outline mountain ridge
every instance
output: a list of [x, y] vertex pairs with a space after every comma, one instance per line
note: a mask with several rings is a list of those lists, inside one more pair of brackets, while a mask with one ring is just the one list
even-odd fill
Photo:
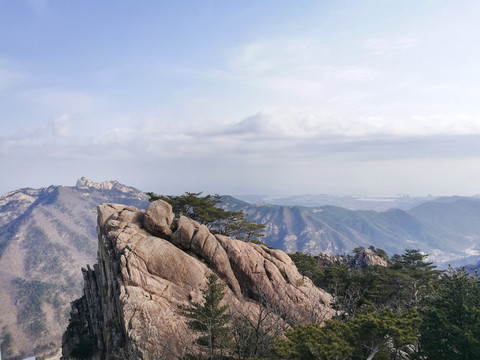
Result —
[[[6, 193], [0, 197], [0, 284], [5, 291], [0, 296], [0, 300], [7, 310], [0, 328], [0, 346], [4, 337], [11, 333], [21, 346], [13, 344], [11, 353], [19, 355], [21, 349], [33, 355], [36, 346], [45, 347], [52, 343], [58, 345], [61, 324], [65, 324], [68, 303], [80, 293], [82, 279], [77, 270], [96, 261], [97, 240], [96, 225], [96, 206], [102, 203], [122, 203], [144, 209], [149, 205], [148, 196], [141, 191], [114, 181], [94, 182], [81, 177], [75, 186], [54, 185], [40, 189], [24, 188]], [[391, 209], [381, 212], [373, 210], [350, 210], [330, 205], [313, 207], [295, 206], [285, 206], [261, 203], [252, 204], [229, 196], [223, 196], [223, 207], [233, 210], [243, 210], [250, 215], [248, 219], [266, 224], [266, 235], [262, 240], [268, 244], [288, 252], [301, 251], [312, 254], [323, 252], [333, 255], [350, 253], [354, 248], [374, 246], [386, 250], [390, 255], [403, 252], [405, 248], [420, 249], [439, 265], [452, 262], [457, 266], [464, 264], [464, 258], [473, 263], [480, 252], [478, 247], [480, 231], [480, 199], [473, 197], [438, 198], [408, 210]], [[47, 313], [46, 328], [39, 322], [32, 322], [35, 326], [26, 328], [36, 313], [43, 320], [42, 313]], [[45, 336], [45, 341], [36, 343], [30, 338], [36, 331], [57, 335]], [[27, 298], [36, 292], [40, 293], [40, 301], [29, 308]], [[4, 329], [7, 324], [13, 329]]]
[[225, 195], [223, 205], [226, 209], [238, 211], [243, 210], [248, 214], [249, 220], [266, 225], [264, 241], [270, 245], [291, 252], [300, 251], [314, 255], [324, 251], [331, 255], [346, 253], [358, 246], [367, 247], [371, 245], [382, 248], [391, 254], [400, 253], [407, 248], [417, 248], [431, 255], [430, 259], [440, 263], [476, 254], [480, 251], [478, 243], [480, 239], [480, 202], [478, 198], [455, 197], [449, 201], [447, 197], [436, 201], [424, 203], [409, 210], [393, 209], [381, 212], [373, 210], [351, 210], [335, 206], [327, 205], [319, 207], [285, 206], [258, 203], [254, 205]]
[[82, 281], [77, 269], [95, 260], [97, 248], [96, 231], [96, 206], [104, 202], [125, 202], [129, 204], [144, 207], [148, 206], [148, 197], [142, 192], [133, 188], [113, 186], [109, 189], [101, 186], [74, 187], [52, 186], [39, 189], [24, 188], [6, 193], [0, 197], [0, 287], [5, 290], [0, 297], [4, 310], [0, 332], [0, 345], [8, 338], [12, 339], [8, 348], [2, 347], [4, 358], [46, 354], [60, 347], [60, 338], [68, 318], [69, 302], [80, 294]]

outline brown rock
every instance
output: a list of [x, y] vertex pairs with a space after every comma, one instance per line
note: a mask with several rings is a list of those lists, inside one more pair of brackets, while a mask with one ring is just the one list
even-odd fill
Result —
[[[184, 217], [178, 220], [176, 231], [170, 236], [169, 231], [173, 216], [171, 209], [162, 202], [154, 202], [145, 213], [130, 207], [114, 205], [103, 205], [98, 208], [99, 238], [98, 264], [92, 269], [84, 270], [85, 296], [72, 303], [72, 318], [77, 328], [66, 332], [64, 336], [63, 359], [69, 359], [71, 350], [88, 329], [89, 338], [96, 339], [94, 359], [111, 359], [117, 357], [128, 359], [170, 359], [181, 354], [186, 345], [185, 340], [196, 338], [187, 325], [187, 320], [179, 313], [179, 307], [188, 304], [190, 299], [199, 303], [202, 299], [201, 289], [205, 288], [207, 275], [214, 270], [226, 284], [224, 302], [229, 305], [231, 313], [254, 321], [261, 315], [261, 309], [267, 304], [276, 310], [268, 314], [264, 327], [278, 323], [283, 330], [294, 324], [321, 321], [334, 315], [330, 305], [331, 295], [313, 285], [309, 279], [301, 276], [288, 255], [283, 252], [217, 235], [212, 235], [206, 227]], [[171, 237], [170, 241], [151, 235], [153, 229], [163, 237]]]
[[357, 268], [364, 268], [368, 266], [382, 266], [386, 267], [388, 264], [387, 260], [379, 256], [372, 250], [361, 247], [359, 251], [355, 255], [352, 265]]
[[145, 212], [143, 225], [151, 234], [165, 239], [169, 239], [172, 232], [171, 227], [174, 217], [171, 205], [166, 202], [162, 200], [157, 200], [152, 202]]

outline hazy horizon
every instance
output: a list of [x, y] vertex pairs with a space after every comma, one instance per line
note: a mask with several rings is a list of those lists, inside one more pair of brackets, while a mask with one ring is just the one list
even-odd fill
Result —
[[61, 2], [49, 0], [0, 0], [0, 106], [2, 110], [0, 133], [1, 194], [24, 187], [40, 188], [54, 184], [72, 186], [81, 175], [96, 181], [115, 180], [142, 190], [173, 194], [194, 191], [227, 194], [315, 194], [379, 196], [406, 194], [413, 196], [470, 196], [480, 193], [480, 31], [478, 25], [480, 3], [468, 1], [368, 1], [229, 2], [215, 1], [145, 2], [102, 1]]
[[[139, 188], [131, 184], [119, 182], [121, 184], [126, 186], [135, 188], [140, 191], [147, 192], [152, 192], [165, 195], [180, 195], [186, 192], [200, 192], [203, 194], [218, 194], [222, 196], [231, 196], [246, 201], [250, 198], [259, 198], [275, 200], [285, 198], [308, 197], [353, 198], [360, 200], [377, 199], [381, 201], [380, 199], [420, 199], [450, 197], [480, 197], [480, 193], [474, 194], [460, 194], [456, 193], [448, 194], [411, 194], [407, 193], [385, 194], [369, 194], [339, 193], [262, 193], [258, 192], [242, 193], [223, 193], [216, 191], [207, 191], [200, 189], [185, 189], [175, 192], [166, 192], [161, 189], [156, 190]], [[68, 184], [62, 183], [56, 183], [40, 185], [38, 187], [28, 186], [17, 187], [0, 193], [0, 196], [19, 190], [26, 188], [37, 189], [47, 188], [51, 186], [75, 187], [76, 181], [73, 182]], [[118, 181], [114, 179], [108, 179], [104, 180], [98, 179], [93, 179], [85, 177], [95, 183], [99, 183], [107, 181]]]

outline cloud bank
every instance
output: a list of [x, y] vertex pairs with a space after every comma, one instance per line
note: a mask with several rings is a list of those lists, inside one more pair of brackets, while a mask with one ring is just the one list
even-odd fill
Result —
[[480, 92], [478, 67], [480, 36], [476, 30], [480, 7], [474, 4], [406, 1], [379, 7], [378, 2], [343, 2], [279, 3], [273, 8], [262, 3], [251, 4], [227, 2], [212, 3], [207, 12], [200, 4], [180, 9], [176, 3], [151, 2], [150, 8], [124, 3], [113, 12], [108, 4], [82, 2], [59, 3], [42, 0], [6, 2], [0, 14], [0, 24], [7, 30], [0, 49], [0, 162], [10, 175], [0, 183], [0, 192], [24, 186], [74, 183], [77, 177], [86, 176], [98, 181], [116, 179], [146, 190], [165, 191], [206, 190], [229, 193], [261, 192], [294, 193], [423, 193], [475, 193], [480, 175]]

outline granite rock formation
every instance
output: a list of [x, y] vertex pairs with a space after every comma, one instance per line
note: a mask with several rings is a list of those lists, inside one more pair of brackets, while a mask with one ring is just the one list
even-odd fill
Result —
[[384, 258], [380, 256], [370, 249], [360, 248], [360, 251], [357, 252], [351, 263], [352, 267], [359, 268], [365, 268], [368, 266], [382, 266], [386, 267], [388, 265], [388, 261]]
[[356, 269], [363, 269], [369, 266], [381, 266], [385, 267], [388, 266], [388, 260], [381, 256], [376, 253], [371, 249], [366, 248], [362, 247], [358, 247], [353, 255], [337, 255], [333, 256], [326, 253], [321, 253], [316, 256], [317, 264], [319, 268], [340, 265], [347, 265], [351, 268]]
[[213, 270], [226, 285], [225, 301], [233, 315], [238, 314], [254, 319], [258, 314], [260, 307], [267, 303], [279, 310], [270, 314], [270, 321], [282, 322], [285, 328], [295, 324], [328, 319], [334, 315], [330, 305], [332, 299], [331, 295], [313, 285], [310, 279], [302, 277], [288, 255], [282, 251], [213, 234], [205, 227], [185, 217], [175, 219], [170, 206], [159, 199], [145, 211], [124, 205], [106, 204], [98, 206], [98, 233], [99, 239], [98, 262], [93, 268], [83, 269], [84, 283], [84, 296], [72, 303], [71, 323], [64, 335], [63, 346], [63, 359], [71, 359], [76, 351], [84, 351], [89, 358], [96, 359], [133, 358], [138, 359], [169, 358], [182, 352], [187, 342], [194, 338], [183, 317], [179, 313], [179, 306], [188, 305], [190, 300], [200, 302], [202, 298], [201, 289], [206, 287], [206, 276]]

